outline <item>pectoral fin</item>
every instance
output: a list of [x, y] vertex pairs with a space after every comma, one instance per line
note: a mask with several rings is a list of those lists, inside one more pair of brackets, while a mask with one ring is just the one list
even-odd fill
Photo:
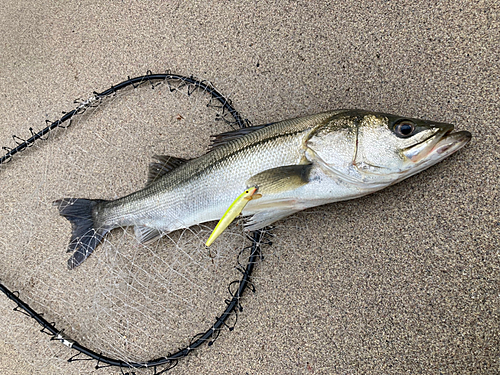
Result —
[[309, 175], [311, 170], [312, 164], [305, 164], [303, 165], [292, 165], [279, 167], [266, 170], [251, 177], [246, 183], [247, 186], [257, 186], [259, 190], [259, 193], [263, 195], [280, 193], [286, 191], [293, 190], [306, 184], [309, 182]]

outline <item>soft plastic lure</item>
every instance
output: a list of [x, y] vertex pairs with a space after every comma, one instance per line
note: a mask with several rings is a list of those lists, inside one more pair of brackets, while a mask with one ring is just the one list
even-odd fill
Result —
[[259, 194], [255, 194], [258, 188], [259, 187], [254, 186], [245, 190], [244, 192], [237, 197], [235, 201], [231, 204], [218, 223], [211, 234], [206, 243], [206, 246], [210, 246], [215, 240], [243, 210], [250, 200], [259, 198], [262, 196]]

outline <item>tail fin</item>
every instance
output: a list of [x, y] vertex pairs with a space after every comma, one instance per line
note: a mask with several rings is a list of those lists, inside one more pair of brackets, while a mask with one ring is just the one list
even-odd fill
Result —
[[72, 225], [72, 235], [68, 247], [67, 252], [75, 252], [68, 260], [68, 268], [72, 269], [80, 265], [87, 257], [91, 255], [94, 250], [100, 243], [104, 235], [112, 228], [99, 226], [95, 221], [93, 214], [93, 209], [98, 203], [105, 202], [102, 200], [93, 200], [85, 199], [65, 198], [54, 202], [53, 204], [58, 207], [60, 215], [68, 219]]

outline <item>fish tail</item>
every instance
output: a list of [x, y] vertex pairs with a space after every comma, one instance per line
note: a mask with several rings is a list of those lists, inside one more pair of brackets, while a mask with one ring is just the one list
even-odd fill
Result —
[[94, 250], [100, 243], [105, 234], [112, 228], [110, 227], [101, 225], [97, 223], [93, 214], [94, 208], [97, 204], [106, 201], [100, 200], [96, 200], [69, 198], [65, 198], [54, 202], [53, 204], [58, 207], [60, 215], [64, 217], [70, 221], [72, 225], [72, 233], [69, 245], [66, 252], [74, 252], [72, 256], [68, 259], [68, 268], [72, 269], [78, 266], [87, 258], [91, 255]]

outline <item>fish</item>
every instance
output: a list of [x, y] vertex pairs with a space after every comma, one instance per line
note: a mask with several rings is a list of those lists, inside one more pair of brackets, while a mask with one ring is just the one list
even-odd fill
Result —
[[190, 160], [169, 156], [155, 156], [156, 161], [150, 165], [147, 184], [144, 188], [115, 200], [76, 198], [63, 198], [54, 202], [62, 216], [72, 223], [72, 232], [67, 251], [73, 253], [67, 262], [70, 269], [77, 267], [92, 254], [108, 232], [117, 227], [132, 227], [139, 243], [146, 243], [172, 231], [221, 219], [232, 203], [248, 188], [257, 187], [260, 198], [249, 200], [242, 210], [240, 215], [246, 218], [245, 229], [249, 231], [261, 229], [283, 218], [308, 208], [361, 197], [387, 187], [429, 168], [465, 146], [473, 138], [469, 131], [454, 131], [454, 125], [450, 124], [357, 109], [345, 109], [325, 112], [268, 124], [253, 126], [227, 132], [214, 137], [210, 148], [206, 154]]

